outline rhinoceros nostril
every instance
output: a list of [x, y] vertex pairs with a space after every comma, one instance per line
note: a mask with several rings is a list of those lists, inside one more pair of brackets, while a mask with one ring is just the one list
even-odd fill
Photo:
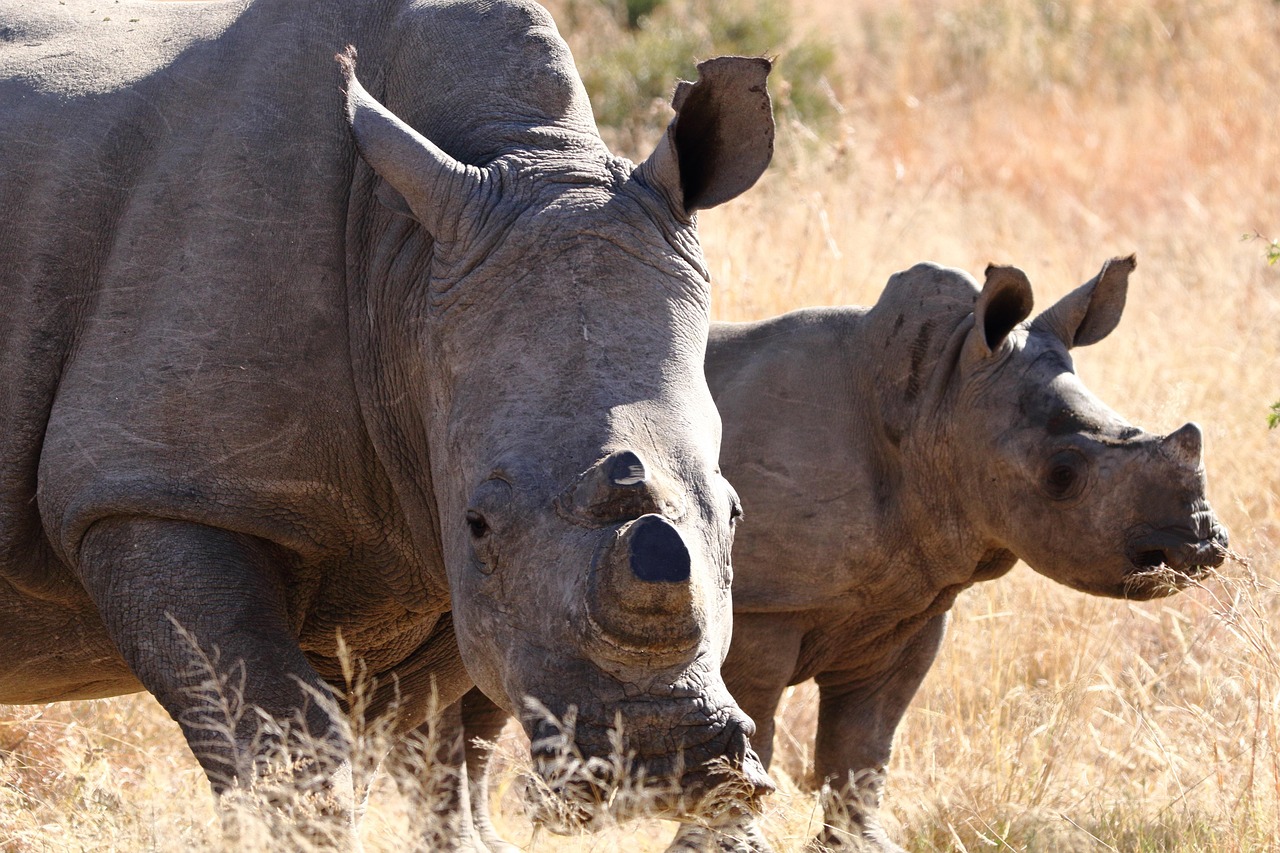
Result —
[[1167, 560], [1164, 550], [1158, 550], [1152, 549], [1139, 552], [1135, 555], [1132, 561], [1135, 566], [1141, 569], [1154, 568], [1166, 564]]
[[683, 582], [689, 580], [691, 573], [691, 556], [678, 530], [661, 516], [649, 515], [638, 519], [632, 526], [629, 544], [631, 570], [638, 579], [649, 582]]

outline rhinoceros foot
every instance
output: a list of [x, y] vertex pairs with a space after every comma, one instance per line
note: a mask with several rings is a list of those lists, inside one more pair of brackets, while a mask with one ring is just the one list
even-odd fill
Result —
[[850, 816], [852, 820], [834, 822], [829, 818], [821, 833], [809, 842], [805, 849], [810, 853], [827, 853], [827, 851], [839, 851], [839, 853], [907, 853], [904, 849], [892, 841], [880, 825], [875, 813]]
[[806, 853], [825, 853], [837, 851], [852, 853], [907, 853], [904, 849], [891, 841], [879, 826], [865, 828], [857, 834], [834, 831], [829, 828], [806, 845]]
[[760, 831], [752, 815], [742, 815], [717, 825], [684, 824], [664, 853], [773, 853], [773, 849]]

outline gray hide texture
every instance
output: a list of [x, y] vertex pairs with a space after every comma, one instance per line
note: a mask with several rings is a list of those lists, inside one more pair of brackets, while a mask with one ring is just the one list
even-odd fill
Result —
[[[1171, 594], [1225, 559], [1227, 536], [1206, 501], [1200, 430], [1192, 423], [1162, 438], [1133, 427], [1091, 394], [1074, 372], [1069, 349], [1103, 339], [1119, 321], [1134, 260], [1122, 257], [1027, 324], [1033, 297], [1025, 274], [1013, 267], [989, 267], [983, 288], [962, 271], [923, 263], [893, 276], [874, 308], [814, 308], [755, 323], [713, 323], [706, 372], [725, 425], [721, 466], [742, 497], [747, 515], [734, 547], [733, 642], [722, 672], [732, 694], [759, 725], [755, 744], [766, 764], [771, 757], [774, 713], [785, 686], [816, 678], [820, 703], [815, 759], [817, 782], [830, 784], [823, 797], [826, 823], [817, 841], [828, 848], [895, 850], [876, 817], [895, 728], [939, 650], [949, 610], [963, 588], [1004, 575], [1019, 558], [1045, 576], [1086, 593], [1142, 600]], [[766, 849], [758, 830], [748, 823], [732, 838], [687, 826], [672, 849]], [[467, 738], [494, 738], [505, 718], [473, 690], [461, 703]], [[477, 827], [495, 849], [504, 850], [485, 813], [484, 752], [469, 747], [467, 757]]]
[[[209, 711], [193, 696], [192, 641], [245, 675], [245, 699], [279, 721], [299, 718], [342, 751], [341, 735], [305, 692], [343, 684], [338, 638], [378, 683], [374, 712], [396, 706], [402, 730], [423, 720], [434, 689], [448, 703], [474, 681], [537, 735], [547, 724], [525, 704], [528, 696], [556, 715], [577, 712], [576, 747], [586, 757], [608, 755], [615, 718], [638, 768], [657, 779], [681, 767], [690, 802], [724, 781], [707, 763], [722, 758], [747, 777], [737, 795], [750, 802], [771, 787], [746, 741], [752, 729], [718, 676], [730, 632], [729, 555], [737, 498], [717, 470], [720, 424], [702, 373], [710, 293], [693, 214], [747, 190], [770, 160], [773, 132], [764, 59], [722, 58], [703, 63], [699, 81], [677, 89], [677, 115], [650, 158], [638, 167], [605, 149], [569, 53], [547, 12], [529, 1], [283, 0], [219, 4], [2, 0], [0, 13], [0, 541], [0, 701], [25, 704], [150, 690], [179, 722], [217, 789], [252, 772], [250, 715], [230, 745], [205, 731]], [[340, 813], [351, 800], [342, 759], [332, 769]]]

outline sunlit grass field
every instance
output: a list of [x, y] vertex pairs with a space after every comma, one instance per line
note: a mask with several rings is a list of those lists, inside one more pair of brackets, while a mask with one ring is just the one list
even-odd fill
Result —
[[[1271, 1], [975, 0], [792, 0], [771, 5], [791, 15], [785, 43], [776, 45], [779, 78], [787, 78], [788, 50], [830, 50], [823, 78], [784, 80], [780, 103], [794, 90], [823, 93], [828, 110], [808, 122], [784, 110], [775, 166], [749, 195], [700, 217], [704, 248], [713, 274], [716, 317], [754, 319], [806, 305], [873, 302], [890, 273], [927, 259], [979, 274], [988, 262], [1013, 263], [1027, 271], [1042, 307], [1091, 276], [1108, 256], [1137, 252], [1126, 316], [1109, 339], [1075, 353], [1078, 372], [1100, 397], [1136, 424], [1163, 434], [1192, 419], [1205, 429], [1210, 500], [1230, 530], [1236, 558], [1203, 587], [1163, 601], [1135, 604], [1097, 599], [1054, 585], [1024, 568], [961, 595], [946, 646], [900, 729], [884, 807], [889, 833], [912, 850], [1280, 851], [1280, 431], [1266, 428], [1269, 404], [1280, 399], [1280, 268], [1265, 261], [1268, 238], [1280, 237], [1280, 4]], [[148, 696], [0, 710], [0, 850], [172, 850], [221, 846], [220, 820], [206, 783], [174, 725]], [[764, 831], [781, 851], [800, 850], [822, 819], [808, 786], [817, 692], [803, 684], [784, 696], [775, 772], [780, 787], [765, 816]], [[518, 774], [526, 744], [511, 728], [499, 744], [496, 822], [508, 839], [531, 850], [662, 850], [673, 825], [643, 821], [573, 840], [535, 832], [522, 814]], [[361, 832], [367, 850], [404, 850], [419, 826], [421, 807], [384, 779], [375, 784]], [[612, 18], [585, 12], [585, 0], [550, 3], [584, 68], [620, 37]], [[615, 141], [640, 157], [645, 140], [630, 132]], [[281, 850], [303, 844], [297, 836], [279, 840]]]

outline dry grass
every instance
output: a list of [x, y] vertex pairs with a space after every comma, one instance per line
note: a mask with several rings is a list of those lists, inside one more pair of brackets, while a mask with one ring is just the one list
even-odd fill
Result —
[[[1246, 561], [1227, 565], [1222, 579], [1166, 601], [1137, 605], [1094, 599], [1053, 585], [1024, 569], [961, 596], [948, 644], [903, 724], [888, 786], [886, 823], [911, 850], [1095, 850], [1246, 851], [1280, 849], [1280, 598], [1280, 430], [1266, 430], [1267, 406], [1280, 397], [1280, 267], [1266, 266], [1262, 244], [1239, 239], [1247, 231], [1280, 236], [1280, 7], [1273, 2], [961, 0], [883, 4], [870, 0], [793, 0], [798, 26], [834, 43], [838, 57], [831, 84], [841, 117], [822, 139], [797, 126], [784, 129], [778, 167], [748, 197], [703, 215], [703, 235], [721, 318], [756, 318], [807, 304], [872, 302], [890, 273], [926, 258], [978, 272], [991, 260], [1026, 268], [1043, 305], [1085, 279], [1110, 255], [1138, 252], [1126, 318], [1112, 338], [1078, 354], [1077, 367], [1090, 386], [1134, 422], [1164, 432], [1193, 419], [1205, 428], [1211, 497]], [[220, 824], [205, 783], [173, 725], [148, 697], [0, 710], [0, 850], [175, 850], [220, 845]], [[814, 691], [801, 685], [785, 697], [778, 765], [782, 789], [766, 819], [766, 832], [785, 850], [798, 849], [815, 827], [814, 798], [791, 781], [806, 774], [816, 706]], [[517, 772], [525, 745], [510, 731], [499, 746], [498, 823], [510, 839], [534, 850], [661, 850], [671, 826], [645, 822], [569, 841], [534, 833], [521, 813]], [[419, 809], [384, 781], [376, 785], [362, 833], [369, 850], [402, 849]], [[578, 56], [589, 60], [594, 32], [568, 33]]]

